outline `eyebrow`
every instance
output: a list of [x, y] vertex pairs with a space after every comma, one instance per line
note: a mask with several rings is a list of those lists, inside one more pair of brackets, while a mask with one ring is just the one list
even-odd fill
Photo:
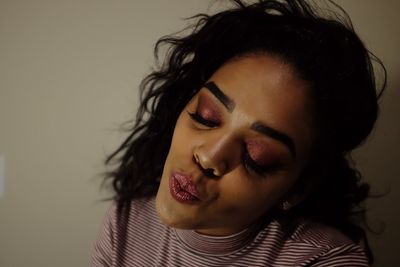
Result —
[[[271, 127], [267, 126], [260, 122], [255, 122], [250, 128], [266, 136], [274, 139], [285, 145], [289, 150], [294, 159], [296, 155], [296, 149], [293, 140], [288, 135], [277, 130]], [[205, 84], [204, 87], [208, 89], [228, 110], [230, 113], [235, 109], [235, 102], [231, 99], [224, 93], [221, 90], [215, 83], [211, 81]]]
[[221, 91], [219, 87], [213, 82], [209, 82], [204, 85], [205, 89], [206, 88], [225, 106], [229, 112], [232, 112], [234, 110], [235, 106], [235, 104], [233, 100], [231, 99]]
[[256, 122], [250, 127], [254, 130], [258, 132], [276, 140], [287, 146], [287, 147], [294, 159], [296, 155], [296, 148], [292, 139], [287, 135], [277, 130], [263, 124], [259, 122]]

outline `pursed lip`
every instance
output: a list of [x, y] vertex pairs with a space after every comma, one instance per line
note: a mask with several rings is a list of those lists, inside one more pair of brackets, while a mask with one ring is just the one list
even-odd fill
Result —
[[200, 194], [197, 188], [197, 187], [193, 181], [191, 176], [185, 174], [180, 172], [172, 172], [169, 182], [170, 192], [173, 198], [178, 201], [184, 203], [192, 203], [197, 202], [201, 200]]

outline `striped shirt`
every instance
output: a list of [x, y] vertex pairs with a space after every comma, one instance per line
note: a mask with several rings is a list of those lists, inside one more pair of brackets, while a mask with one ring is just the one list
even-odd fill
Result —
[[355, 244], [337, 230], [323, 225], [304, 221], [298, 224], [294, 231], [288, 236], [279, 222], [273, 220], [266, 226], [254, 225], [234, 235], [223, 237], [214, 237], [202, 235], [190, 230], [181, 230], [172, 228], [163, 224], [156, 215], [154, 198], [150, 199], [133, 200], [129, 214], [117, 220], [116, 207], [115, 202], [108, 211], [104, 220], [102, 229], [95, 244], [91, 265], [96, 267], [111, 266], [207, 266], [244, 266], [248, 267], [265, 266], [311, 266], [315, 267], [332, 266], [368, 266], [366, 257], [361, 247]]

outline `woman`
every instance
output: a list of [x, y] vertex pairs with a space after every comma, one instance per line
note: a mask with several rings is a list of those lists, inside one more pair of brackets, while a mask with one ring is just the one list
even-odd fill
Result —
[[[369, 52], [348, 24], [334, 19], [322, 18], [305, 1], [262, 1], [249, 5], [234, 0], [236, 7], [211, 16], [200, 15], [192, 33], [183, 37], [167, 37], [160, 40], [157, 45], [168, 44], [170, 49], [162, 68], [150, 74], [142, 84], [142, 97], [136, 121], [131, 134], [119, 148], [108, 158], [107, 164], [115, 160], [119, 165], [108, 175], [116, 192], [114, 205], [108, 211], [92, 259], [93, 266], [367, 266], [372, 259], [365, 233], [361, 225], [365, 213], [361, 206], [369, 191], [368, 185], [360, 182], [360, 173], [349, 164], [349, 153], [363, 142], [372, 130], [378, 111], [376, 86]], [[365, 252], [359, 245], [363, 241]]]

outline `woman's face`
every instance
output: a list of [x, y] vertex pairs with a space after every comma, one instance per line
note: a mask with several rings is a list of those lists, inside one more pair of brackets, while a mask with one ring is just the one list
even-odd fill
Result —
[[194, 96], [181, 113], [177, 121], [169, 153], [166, 160], [156, 201], [157, 211], [163, 222], [173, 227], [197, 230], [201, 233], [211, 235], [227, 235], [240, 231], [256, 220], [268, 210], [286, 200], [293, 202], [300, 202], [301, 196], [294, 194], [294, 185], [308, 160], [314, 135], [312, 124], [311, 104], [308, 95], [307, 84], [295, 76], [290, 66], [283, 63], [276, 57], [264, 55], [251, 55], [230, 61], [217, 70], [202, 89]]

